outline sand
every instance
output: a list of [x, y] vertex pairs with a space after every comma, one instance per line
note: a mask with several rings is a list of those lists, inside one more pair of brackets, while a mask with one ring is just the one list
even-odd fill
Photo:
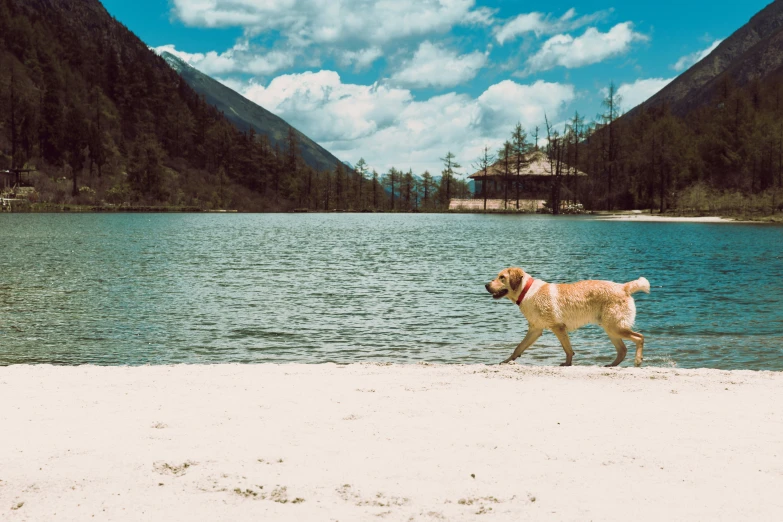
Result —
[[0, 368], [0, 520], [99, 520], [200, 521], [288, 520], [292, 521], [631, 520], [783, 521], [783, 373], [645, 368], [399, 365], [259, 365], [108, 367], [15, 366]]
[[670, 216], [652, 215], [648, 213], [637, 213], [599, 213], [595, 216], [603, 220], [626, 221], [651, 222], [677, 222], [700, 223], [747, 223], [747, 221], [740, 221], [729, 218], [714, 216], [704, 216], [700, 217], [694, 216], [685, 216], [681, 217], [675, 216]]

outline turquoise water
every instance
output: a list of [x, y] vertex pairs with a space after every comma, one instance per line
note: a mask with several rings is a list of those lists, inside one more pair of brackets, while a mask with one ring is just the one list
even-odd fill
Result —
[[[645, 365], [734, 369], [783, 370], [783, 228], [765, 225], [613, 222], [586, 217], [451, 215], [325, 214], [258, 215], [172, 214], [0, 214], [0, 363], [123, 364], [306, 362], [497, 363], [508, 356], [527, 330], [525, 319], [509, 300], [493, 301], [483, 287], [500, 269], [513, 264], [550, 283], [599, 278], [625, 282], [645, 275], [651, 282], [652, 294], [636, 294], [638, 330], [646, 336]], [[616, 352], [601, 329], [592, 325], [571, 334], [577, 364], [608, 364]], [[523, 364], [559, 364], [565, 357], [554, 335], [548, 332], [517, 361]], [[622, 365], [632, 365], [632, 355]]]

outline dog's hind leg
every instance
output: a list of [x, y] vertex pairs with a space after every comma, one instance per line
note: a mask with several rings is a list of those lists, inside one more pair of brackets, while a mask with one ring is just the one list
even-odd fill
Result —
[[551, 328], [561, 343], [566, 355], [566, 361], [560, 366], [571, 366], [574, 353], [570, 341], [565, 325], [558, 325]]
[[531, 327], [528, 331], [525, 337], [519, 344], [514, 351], [511, 356], [502, 362], [501, 364], [505, 364], [515, 360], [542, 335], [544, 329], [535, 329]]
[[642, 365], [643, 357], [644, 337], [642, 334], [638, 333], [626, 328], [618, 330], [617, 334], [624, 339], [632, 340], [636, 345], [636, 351], [634, 364], [638, 367]]
[[621, 337], [609, 334], [609, 338], [615, 347], [617, 351], [617, 355], [614, 361], [610, 364], [605, 366], [609, 367], [613, 367], [619, 365], [623, 361], [626, 356], [627, 352], [627, 348], [623, 341]]

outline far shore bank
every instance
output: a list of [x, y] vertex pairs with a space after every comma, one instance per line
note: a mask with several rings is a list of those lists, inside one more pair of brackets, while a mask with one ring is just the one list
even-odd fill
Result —
[[592, 217], [604, 220], [627, 221], [650, 222], [677, 222], [700, 223], [748, 223], [753, 221], [729, 217], [715, 216], [684, 216], [668, 215], [652, 214], [640, 212], [635, 213], [631, 212], [595, 212]]
[[231, 520], [454, 521], [623, 520], [779, 520], [783, 514], [783, 445], [779, 399], [783, 394], [783, 372], [769, 372], [635, 368], [353, 364], [349, 365], [255, 365], [103, 367], [0, 366], [0, 519], [15, 520]]
[[[259, 214], [272, 213], [296, 213], [329, 214], [342, 213], [363, 214], [367, 213], [378, 214], [477, 214], [500, 215], [553, 215], [551, 214], [512, 210], [429, 210], [397, 211], [353, 210], [346, 209], [320, 210], [298, 209], [279, 211], [244, 211], [233, 209], [208, 209], [190, 206], [177, 207], [171, 206], [107, 206], [37, 203], [12, 206], [10, 211], [6, 208], [0, 208], [0, 214], [7, 213], [23, 214], [28, 213], [94, 213], [98, 214], [117, 213], [255, 213]], [[647, 210], [631, 210], [629, 211], [589, 211], [581, 213], [564, 213], [560, 216], [580, 216], [605, 220], [649, 222], [728, 223], [767, 223], [778, 224], [783, 223], [783, 213], [738, 215], [694, 215], [671, 213], [662, 214], [652, 213]]]
[[662, 214], [656, 213], [652, 213], [648, 210], [632, 210], [630, 211], [593, 211], [590, 215], [596, 218], [607, 220], [651, 222], [679, 222], [702, 223], [783, 223], [783, 214], [779, 213], [767, 214], [733, 215], [695, 215], [671, 213]]

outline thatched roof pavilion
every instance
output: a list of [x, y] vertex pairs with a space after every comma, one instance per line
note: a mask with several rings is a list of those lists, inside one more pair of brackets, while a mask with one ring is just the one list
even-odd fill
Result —
[[[540, 150], [536, 150], [526, 155], [525, 162], [529, 162], [518, 175], [526, 177], [552, 177], [551, 167], [549, 160], [544, 152]], [[487, 177], [490, 181], [494, 178], [501, 179], [504, 177], [503, 171], [504, 167], [502, 161], [498, 161], [487, 169]], [[587, 174], [578, 170], [570, 169], [568, 165], [563, 164], [561, 168], [564, 176], [568, 175], [587, 176]], [[516, 161], [516, 154], [509, 159], [510, 171], [510, 176], [516, 177], [515, 167]], [[479, 181], [483, 181], [485, 176], [482, 169], [467, 177]]]

